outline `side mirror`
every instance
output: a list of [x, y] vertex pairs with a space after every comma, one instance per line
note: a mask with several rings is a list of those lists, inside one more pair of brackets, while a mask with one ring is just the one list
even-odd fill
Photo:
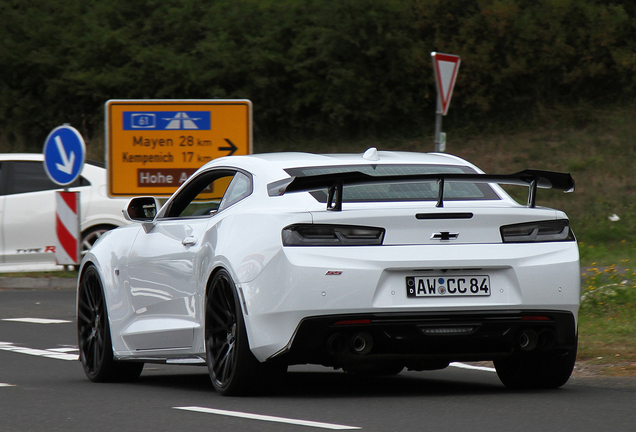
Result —
[[127, 207], [123, 210], [124, 216], [127, 220], [135, 222], [148, 222], [154, 220], [160, 207], [158, 200], [154, 197], [138, 197], [131, 199]]

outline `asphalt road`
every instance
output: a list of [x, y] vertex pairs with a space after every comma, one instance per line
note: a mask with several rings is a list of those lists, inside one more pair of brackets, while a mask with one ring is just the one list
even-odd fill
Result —
[[636, 378], [573, 377], [562, 389], [551, 391], [510, 392], [501, 385], [495, 373], [487, 368], [474, 370], [454, 367], [432, 372], [403, 372], [397, 376], [378, 378], [358, 377], [315, 366], [298, 366], [291, 368], [284, 381], [267, 395], [239, 398], [220, 397], [214, 392], [204, 367], [147, 365], [138, 382], [127, 384], [95, 384], [87, 380], [77, 359], [74, 311], [75, 292], [71, 289], [0, 289], [0, 431], [300, 431], [323, 430], [406, 431], [622, 431], [636, 430]]

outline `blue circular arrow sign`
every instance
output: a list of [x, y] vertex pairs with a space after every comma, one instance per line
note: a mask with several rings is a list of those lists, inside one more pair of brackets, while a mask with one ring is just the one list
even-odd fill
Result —
[[52, 181], [57, 184], [62, 186], [66, 186], [74, 182], [79, 175], [84, 165], [86, 149], [84, 140], [79, 132], [71, 126], [64, 125], [56, 128], [49, 134], [45, 142], [43, 150], [44, 156], [44, 167], [47, 174]]

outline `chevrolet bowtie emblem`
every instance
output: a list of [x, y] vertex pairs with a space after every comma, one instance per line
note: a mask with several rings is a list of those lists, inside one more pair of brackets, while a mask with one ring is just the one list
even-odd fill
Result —
[[458, 233], [454, 233], [442, 231], [444, 232], [434, 233], [433, 233], [431, 237], [432, 240], [453, 240], [457, 239], [459, 234]]

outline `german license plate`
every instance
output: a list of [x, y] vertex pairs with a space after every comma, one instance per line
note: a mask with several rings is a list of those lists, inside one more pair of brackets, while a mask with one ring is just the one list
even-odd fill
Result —
[[407, 297], [413, 298], [420, 297], [461, 296], [490, 296], [491, 290], [489, 275], [463, 275], [450, 277], [442, 276], [418, 277], [406, 277], [406, 281]]

